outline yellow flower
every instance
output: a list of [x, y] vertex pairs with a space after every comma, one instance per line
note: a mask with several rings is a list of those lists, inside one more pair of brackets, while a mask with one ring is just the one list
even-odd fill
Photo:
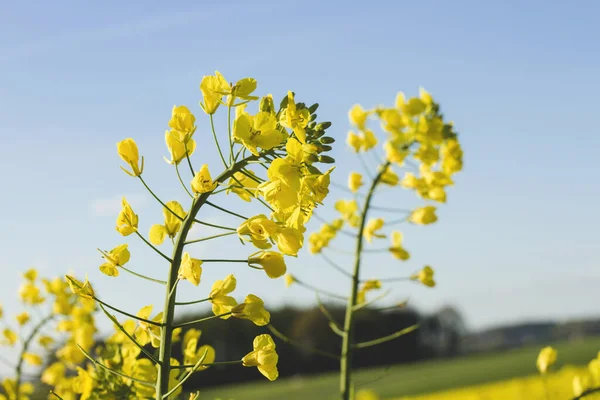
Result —
[[11, 346], [15, 344], [17, 342], [18, 338], [17, 334], [12, 330], [8, 328], [4, 328], [2, 332], [4, 339], [1, 343], [3, 344], [7, 344]]
[[[142, 321], [139, 321], [139, 324], [134, 333], [136, 339], [143, 345], [150, 343], [153, 347], [158, 348], [160, 345], [160, 338], [161, 330], [159, 326]], [[163, 312], [158, 313], [154, 318], [150, 319], [153, 308], [152, 304], [144, 307], [137, 313], [137, 317], [143, 319], [152, 321], [158, 323], [162, 323]]]
[[292, 275], [290, 274], [286, 274], [284, 278], [285, 285], [286, 287], [290, 287], [292, 284], [296, 282], [296, 278]]
[[[246, 173], [252, 176], [251, 178], [245, 174], [237, 171], [229, 181], [229, 187], [226, 191], [228, 195], [230, 191], [236, 194], [243, 200], [250, 203], [252, 197], [256, 196], [256, 189], [259, 183], [257, 178], [253, 179], [257, 175], [252, 171], [248, 170]], [[236, 186], [243, 186], [241, 188]]]
[[26, 312], [22, 312], [16, 316], [16, 318], [20, 326], [22, 326], [26, 324], [30, 319], [30, 317], [28, 313]]
[[198, 259], [191, 258], [189, 253], [185, 252], [183, 255], [179, 271], [179, 278], [185, 280], [189, 281], [196, 286], [198, 286], [200, 282], [202, 271], [201, 264], [202, 266], [202, 261]]
[[175, 237], [181, 228], [182, 220], [186, 217], [186, 213], [180, 203], [176, 201], [170, 201], [165, 204], [167, 207], [163, 208], [163, 212], [165, 224], [164, 225], [156, 224], [151, 227], [149, 234], [149, 239], [152, 244], [159, 245], [164, 242], [165, 236], [169, 236], [171, 239]]
[[399, 92], [396, 98], [396, 107], [399, 109], [405, 114], [411, 117], [416, 116], [424, 112], [426, 108], [425, 103], [421, 99], [417, 98], [410, 98], [407, 102], [403, 93]]
[[42, 365], [43, 361], [41, 357], [36, 354], [27, 352], [22, 354], [22, 357], [25, 362], [31, 365], [36, 366]]
[[410, 258], [409, 254], [402, 246], [402, 236], [401, 232], [395, 231], [391, 233], [392, 244], [389, 248], [389, 250], [395, 258], [402, 260], [406, 260]]
[[201, 82], [200, 87], [203, 97], [203, 101], [199, 104], [205, 112], [210, 115], [215, 113], [222, 100], [223, 94], [228, 91], [229, 85], [223, 76], [217, 71], [216, 71], [214, 76], [204, 76]]
[[246, 296], [244, 303], [239, 304], [232, 309], [232, 314], [234, 317], [247, 319], [253, 322], [258, 326], [262, 326], [267, 325], [270, 321], [270, 313], [265, 309], [263, 300], [252, 294]]
[[306, 144], [306, 134], [305, 129], [310, 119], [310, 112], [305, 108], [301, 108], [299, 111], [295, 102], [294, 95], [291, 91], [288, 91], [288, 102], [286, 107], [281, 113], [279, 121], [281, 125], [287, 128], [292, 129], [296, 137], [302, 144]]
[[87, 274], [84, 283], [78, 280], [72, 276], [66, 275], [65, 277], [73, 294], [75, 294], [81, 297], [90, 299], [94, 297], [95, 295], [93, 288], [88, 280]]
[[424, 207], [413, 210], [409, 217], [410, 221], [416, 224], [422, 224], [424, 225], [433, 223], [437, 221], [437, 216], [435, 213], [437, 208], [433, 206], [426, 206]]
[[358, 135], [352, 131], [349, 131], [347, 136], [346, 143], [352, 148], [353, 148], [354, 152], [358, 153], [362, 146], [362, 140], [361, 136]]
[[52, 386], [56, 386], [60, 381], [64, 379], [66, 370], [65, 364], [61, 362], [54, 362], [44, 370], [41, 376], [41, 381], [46, 384]]
[[360, 105], [356, 104], [350, 110], [348, 114], [349, 119], [350, 123], [351, 123], [357, 126], [359, 130], [364, 130], [366, 125], [367, 118], [369, 113], [363, 109]]
[[116, 247], [108, 252], [100, 251], [103, 254], [103, 258], [107, 260], [99, 267], [101, 272], [109, 276], [115, 277], [119, 275], [117, 267], [125, 265], [129, 261], [130, 257], [130, 253], [127, 244], [123, 244]]
[[346, 220], [350, 219], [358, 210], [358, 205], [355, 200], [339, 200], [335, 203], [334, 207], [342, 216]]
[[286, 266], [283, 255], [280, 253], [272, 251], [260, 251], [248, 257], [248, 264], [251, 266], [260, 265], [270, 278], [277, 278], [285, 274], [286, 270]]
[[[215, 315], [222, 315], [231, 312], [232, 308], [237, 305], [236, 299], [227, 295], [236, 289], [236, 280], [234, 275], [230, 274], [223, 280], [218, 280], [214, 282], [209, 297], [212, 304], [212, 310]], [[223, 320], [228, 318], [232, 315], [228, 314], [221, 317]]]
[[47, 349], [54, 343], [54, 339], [52, 337], [45, 335], [43, 335], [38, 338], [38, 343], [43, 347], [46, 349]]
[[391, 167], [388, 167], [382, 174], [380, 179], [381, 183], [386, 184], [390, 186], [394, 186], [398, 184], [399, 182], [399, 178], [397, 174], [393, 171]]
[[419, 281], [426, 286], [430, 287], [434, 287], [436, 283], [435, 282], [433, 277], [434, 275], [434, 270], [429, 266], [425, 266], [424, 268], [420, 270], [417, 274], [412, 275], [410, 278], [413, 280], [417, 280]]
[[251, 241], [253, 245], [260, 249], [267, 249], [271, 247], [271, 245], [268, 240], [280, 230], [280, 227], [276, 223], [269, 219], [264, 214], [260, 214], [248, 219], [237, 228], [237, 233], [241, 240], [247, 241]]
[[363, 136], [362, 143], [361, 143], [363, 151], [365, 151], [369, 150], [373, 148], [377, 145], [378, 141], [376, 136], [375, 135], [371, 130], [368, 129], [363, 132]]
[[359, 390], [356, 394], [355, 400], [381, 400], [380, 396], [378, 396], [376, 392], [372, 390], [368, 390], [362, 389], [364, 390]]
[[213, 182], [207, 164], [203, 164], [200, 170], [196, 174], [191, 183], [191, 186], [194, 193], [200, 194], [210, 192], [214, 190], [217, 186], [217, 182]]
[[19, 293], [22, 300], [25, 304], [34, 305], [40, 304], [44, 302], [45, 298], [41, 296], [41, 292], [39, 288], [35, 284], [31, 282], [27, 282], [20, 286]]
[[331, 180], [330, 174], [336, 168], [332, 166], [329, 170], [322, 174], [313, 174], [303, 177], [302, 182], [306, 188], [307, 186], [312, 194], [312, 199], [317, 203], [322, 204], [323, 200], [325, 199], [329, 192], [329, 187]]
[[119, 212], [116, 223], [116, 230], [123, 236], [127, 236], [137, 231], [138, 225], [138, 216], [133, 212], [132, 208], [125, 198], [124, 196], [122, 199], [122, 210]]
[[[196, 364], [204, 355], [204, 359], [201, 364], [210, 364], [214, 363], [216, 357], [216, 353], [213, 347], [209, 345], [205, 345], [198, 347], [198, 343], [200, 335], [196, 336], [194, 335], [189, 337], [188, 336], [188, 340], [184, 342], [183, 352], [184, 358], [184, 364], [191, 365]], [[197, 371], [205, 370], [209, 366], [202, 366], [197, 369]]]
[[142, 156], [141, 161], [141, 165], [139, 165], [140, 159], [138, 150], [137, 145], [131, 137], [117, 143], [117, 149], [119, 156], [132, 168], [132, 173], [122, 167], [121, 168], [122, 170], [131, 176], [136, 177], [142, 174], [144, 165], [144, 160]]
[[242, 359], [243, 366], [250, 367], [256, 366], [261, 374], [271, 381], [277, 380], [278, 374], [277, 366], [278, 360], [278, 356], [275, 349], [275, 343], [269, 334], [263, 334], [256, 337], [253, 342], [253, 351], [244, 356]]
[[275, 233], [274, 238], [277, 244], [278, 250], [282, 252], [283, 254], [291, 256], [296, 256], [298, 252], [303, 246], [304, 236], [303, 231], [295, 228], [290, 227], [286, 227], [279, 230]]
[[364, 184], [362, 175], [360, 173], [352, 172], [351, 172], [348, 179], [348, 186], [350, 190], [354, 193], [356, 193], [359, 189]]
[[361, 304], [365, 302], [366, 298], [366, 294], [370, 291], [380, 289], [382, 286], [381, 281], [377, 280], [367, 280], [360, 289], [357, 295], [357, 304]]
[[23, 273], [23, 277], [28, 281], [30, 282], [34, 282], [37, 278], [38, 274], [37, 270], [34, 268], [32, 268]]
[[185, 143], [179, 140], [177, 133], [172, 131], [165, 131], [165, 141], [168, 149], [171, 156], [171, 160], [168, 160], [165, 156], [164, 158], [167, 163], [172, 164], [178, 165], [186, 156], [191, 156], [195, 150], [196, 146], [196, 142], [191, 138]]
[[386, 159], [391, 162], [395, 163], [400, 166], [402, 166], [406, 157], [410, 154], [409, 153], [406, 142], [404, 140], [392, 139], [386, 141], [383, 146], [386, 153]]
[[536, 365], [538, 369], [541, 374], [545, 374], [549, 369], [557, 360], [557, 351], [552, 347], [548, 346], [543, 348], [542, 348], [537, 358]]
[[254, 116], [251, 116], [245, 113], [238, 116], [234, 122], [233, 137], [236, 141], [241, 143], [252, 153], [257, 156], [259, 155], [258, 147], [264, 150], [269, 150], [280, 144], [284, 138], [281, 132], [277, 128], [277, 121], [274, 115], [270, 113], [261, 111]]
[[383, 218], [377, 218], [373, 219], [370, 219], [366, 226], [363, 234], [366, 240], [371, 244], [373, 237], [380, 238], [384, 238], [387, 236], [384, 234], [377, 233], [377, 231], [383, 228], [384, 222]]
[[441, 146], [442, 166], [443, 171], [448, 175], [451, 175], [462, 170], [463, 166], [463, 151], [461, 147], [459, 142], [455, 139], [450, 139]]
[[172, 112], [172, 116], [168, 124], [172, 131], [171, 131], [178, 141], [184, 144], [188, 143], [196, 129], [195, 122], [195, 117], [186, 106], [173, 106]]

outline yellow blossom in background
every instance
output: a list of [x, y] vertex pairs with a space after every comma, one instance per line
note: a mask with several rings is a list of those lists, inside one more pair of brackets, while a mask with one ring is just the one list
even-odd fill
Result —
[[193, 258], [186, 252], [182, 255], [182, 259], [179, 271], [179, 278], [183, 280], [187, 280], [196, 286], [198, 286], [200, 282], [202, 271], [202, 261], [198, 259]]
[[39, 355], [32, 353], [24, 353], [22, 356], [23, 360], [27, 363], [33, 366], [38, 366], [42, 365], [43, 361], [41, 357]]
[[243, 366], [250, 367], [256, 366], [261, 374], [271, 381], [274, 381], [279, 375], [277, 370], [278, 356], [275, 349], [275, 343], [269, 334], [263, 334], [256, 337], [253, 342], [253, 351], [249, 353], [242, 358], [242, 362]]
[[55, 343], [54, 338], [51, 337], [46, 335], [43, 335], [38, 338], [38, 342], [43, 348], [47, 349], [53, 344]]
[[376, 290], [380, 289], [382, 286], [381, 281], [377, 280], [369, 280], [365, 282], [364, 283], [360, 289], [357, 294], [357, 304], [361, 304], [365, 302], [366, 300], [366, 295], [369, 291]]
[[215, 315], [221, 315], [222, 320], [230, 317], [232, 315], [222, 315], [228, 313], [237, 305], [237, 301], [232, 297], [228, 295], [236, 289], [236, 278], [231, 274], [224, 279], [215, 281], [210, 292], [209, 297], [212, 304], [212, 310]]
[[252, 294], [250, 294], [245, 297], [244, 303], [239, 304], [232, 308], [232, 315], [237, 318], [247, 319], [253, 322], [258, 326], [262, 326], [267, 325], [270, 321], [270, 313], [265, 309], [263, 300]]
[[381, 218], [375, 218], [369, 220], [366, 226], [363, 234], [366, 240], [370, 243], [372, 242], [373, 238], [385, 238], [387, 235], [376, 232], [383, 228], [384, 224], [384, 220]]
[[437, 208], [433, 206], [426, 206], [424, 207], [415, 209], [408, 218], [412, 223], [424, 225], [433, 223], [437, 221], [437, 216], [435, 213]]
[[280, 229], [275, 233], [274, 238], [277, 244], [278, 250], [284, 254], [291, 256], [296, 256], [299, 250], [302, 248], [304, 240], [304, 227], [302, 227], [302, 230], [290, 227], [286, 227]]
[[3, 339], [1, 343], [6, 344], [11, 346], [13, 345], [17, 342], [18, 338], [17, 334], [12, 330], [8, 328], [4, 328], [2, 332]]
[[101, 252], [106, 261], [99, 267], [100, 271], [109, 276], [114, 277], [118, 276], [119, 274], [117, 267], [125, 265], [129, 261], [130, 257], [130, 253], [127, 244], [123, 244], [116, 247], [108, 252]]
[[366, 123], [369, 113], [363, 109], [360, 105], [356, 104], [350, 110], [348, 114], [349, 119], [350, 123], [356, 125], [359, 130], [364, 130], [366, 126]]
[[122, 199], [122, 210], [119, 212], [116, 223], [116, 230], [123, 236], [127, 236], [137, 231], [138, 225], [138, 216], [134, 212], [131, 206], [127, 201], [124, 196]]
[[381, 400], [381, 396], [380, 398], [375, 391], [371, 390], [364, 389], [358, 391], [355, 396], [355, 400]]
[[30, 319], [30, 315], [26, 312], [22, 312], [16, 316], [16, 318], [20, 326], [22, 326], [26, 324]]
[[237, 233], [241, 240], [250, 241], [256, 247], [260, 249], [267, 249], [272, 246], [269, 239], [277, 233], [281, 228], [273, 221], [268, 218], [263, 214], [259, 214], [246, 220], [237, 229]]
[[395, 258], [405, 261], [405, 260], [409, 259], [410, 255], [402, 246], [403, 237], [401, 232], [395, 231], [391, 234], [392, 245], [389, 248], [389, 250]]
[[362, 146], [362, 140], [361, 136], [358, 135], [352, 131], [350, 131], [347, 136], [346, 143], [357, 153], [358, 153]]
[[30, 282], [34, 282], [37, 278], [38, 277], [38, 273], [36, 269], [34, 268], [32, 268], [23, 273], [23, 277], [28, 281]]
[[172, 239], [175, 237], [181, 228], [182, 224], [182, 220], [186, 217], [186, 213], [180, 203], [176, 201], [168, 201], [163, 209], [164, 221], [164, 225], [156, 224], [150, 228], [149, 237], [150, 242], [155, 245], [159, 245], [163, 243], [166, 236]]
[[[158, 348], [160, 343], [160, 327], [145, 321], [139, 321], [139, 324], [134, 333], [136, 339], [143, 345], [150, 343], [154, 348]], [[144, 307], [137, 313], [137, 317], [146, 320], [150, 320], [156, 323], [161, 323], [163, 314], [162, 312], [158, 313], [154, 318], [150, 319], [153, 308], [152, 304]]]
[[417, 274], [412, 275], [411, 278], [412, 280], [416, 280], [420, 282], [424, 285], [429, 287], [433, 287], [435, 286], [434, 275], [434, 270], [429, 266], [425, 266], [424, 268], [420, 270]]
[[386, 184], [390, 186], [396, 186], [399, 182], [400, 180], [398, 176], [389, 165], [388, 167], [381, 175], [380, 182], [384, 184]]
[[19, 295], [23, 303], [31, 305], [37, 305], [42, 303], [46, 300], [41, 294], [40, 290], [35, 284], [30, 281], [28, 281], [21, 285], [19, 291]]
[[542, 349], [539, 354], [536, 363], [536, 365], [541, 374], [545, 374], [549, 369], [557, 360], [557, 352], [552, 346], [547, 346]]
[[172, 164], [178, 165], [186, 156], [191, 156], [194, 152], [196, 148], [196, 144], [195, 140], [190, 138], [186, 143], [179, 140], [179, 136], [177, 132], [171, 131], [165, 131], [165, 142], [171, 157], [169, 161], [165, 156], [164, 158], [167, 163]]
[[360, 173], [352, 172], [351, 172], [348, 178], [348, 186], [350, 190], [354, 193], [356, 193], [363, 185], [364, 184], [362, 175]]
[[260, 265], [270, 278], [277, 278], [285, 274], [287, 268], [282, 254], [277, 252], [269, 251], [260, 251], [248, 257], [248, 265], [253, 266]]
[[196, 174], [191, 182], [191, 186], [194, 193], [199, 194], [210, 192], [214, 190], [217, 186], [217, 182], [213, 182], [207, 164], [203, 164], [200, 169]]
[[292, 275], [291, 274], [287, 274], [284, 276], [284, 280], [285, 286], [289, 288], [292, 284], [296, 282], [296, 278]]
[[122, 160], [126, 162], [132, 171], [130, 172], [122, 167], [121, 168], [122, 170], [131, 176], [136, 177], [142, 174], [144, 165], [143, 156], [141, 159], [141, 166], [140, 163], [140, 159], [137, 145], [133, 139], [129, 138], [117, 143], [117, 149], [118, 153]]

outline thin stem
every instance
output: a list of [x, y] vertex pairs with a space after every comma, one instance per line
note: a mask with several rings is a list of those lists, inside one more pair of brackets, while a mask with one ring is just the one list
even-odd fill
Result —
[[187, 374], [172, 388], [165, 394], [161, 397], [164, 399], [168, 399], [171, 394], [175, 393], [200, 366], [206, 357], [208, 353], [207, 349], [201, 357]]
[[238, 230], [235, 228], [227, 227], [219, 225], [209, 223], [194, 219], [193, 222], [196, 223], [206, 226], [227, 230], [234, 231]]
[[329, 322], [329, 326], [332, 330], [336, 334], [341, 337], [344, 337], [346, 334], [339, 326], [337, 322], [334, 318], [333, 316], [321, 301], [319, 296], [317, 292], [316, 297], [319, 309], [328, 320]]
[[370, 347], [373, 346], [378, 345], [397, 338], [413, 331], [417, 329], [420, 326], [417, 324], [410, 326], [394, 333], [380, 338], [369, 341], [357, 343], [352, 345], [352, 347], [357, 349]]
[[340, 190], [347, 192], [347, 193], [359, 196], [364, 196], [363, 194], [356, 192], [357, 193], [351, 191], [347, 186], [334, 182], [330, 182], [330, 186], [334, 187]]
[[309, 284], [303, 282], [295, 278], [295, 283], [296, 283], [316, 293], [317, 293], [329, 296], [335, 298], [343, 300], [347, 300], [347, 297], [346, 297], [333, 293], [319, 289]]
[[582, 399], [585, 397], [594, 393], [599, 393], [600, 391], [600, 387], [598, 387], [594, 388], [588, 389], [582, 393], [578, 396], [575, 397], [571, 400], [577, 400]]
[[370, 179], [372, 180], [373, 178], [370, 173], [370, 170], [363, 157], [361, 153], [357, 153], [359, 159], [364, 170], [365, 175]]
[[138, 177], [145, 187], [156, 200], [166, 209], [178, 219], [181, 221], [185, 220], [177, 214], [172, 210], [161, 200], [156, 195], [149, 187], [144, 180], [140, 174]]
[[15, 398], [18, 399], [20, 398], [20, 389], [22, 377], [22, 370], [24, 358], [24, 354], [28, 351], [30, 344], [33, 339], [46, 323], [50, 322], [54, 318], [54, 314], [50, 314], [38, 322], [23, 342], [23, 346], [19, 355], [19, 360], [16, 366], [15, 371]]
[[168, 261], [170, 264], [172, 260], [158, 249], [145, 238], [136, 230], [135, 232], [137, 235], [139, 237], [150, 247], [156, 252], [160, 255], [167, 261]]
[[227, 262], [244, 263], [248, 263], [248, 260], [246, 259], [202, 259], [203, 264], [204, 263], [211, 262]]
[[237, 232], [233, 231], [232, 232], [222, 233], [224, 234], [219, 234], [203, 238], [192, 240], [186, 241], [185, 244], [186, 245], [205, 241], [210, 240], [216, 238], [237, 234]]
[[135, 272], [123, 266], [118, 266], [127, 272], [133, 275], [143, 279], [157, 283], [164, 285], [166, 285], [166, 282], [161, 280], [152, 278]]
[[175, 167], [178, 179], [181, 185], [185, 190], [189, 196], [189, 197], [193, 199], [194, 197], [189, 190], [183, 181], [178, 168], [178, 164], [176, 162]]
[[191, 161], [189, 154], [189, 153], [187, 150], [187, 144], [185, 144], [186, 156], [187, 161], [192, 177], [196, 176], [195, 175], [195, 174]]
[[141, 380], [112, 369], [101, 363], [93, 358], [89, 353], [84, 350], [81, 346], [77, 345], [87, 358], [95, 365], [100, 367], [108, 372], [121, 377], [132, 380], [145, 386], [152, 387], [154, 386], [154, 383]]
[[[387, 282], [406, 281], [411, 281], [413, 280], [409, 277], [393, 277], [389, 278], [385, 278], [377, 279], [378, 281], [383, 282]], [[361, 283], [362, 282], [369, 280], [370, 279], [361, 279]]]
[[209, 301], [211, 300], [211, 297], [209, 297], [207, 298], [193, 301], [183, 302], [175, 302], [175, 305], [190, 305], [199, 303]]
[[[217, 365], [225, 365], [240, 364], [243, 362], [240, 360], [235, 360], [231, 361], [225, 361], [209, 363], [205, 363], [199, 364], [199, 367], [205, 367]], [[185, 365], [176, 365], [178, 366], [173, 365], [172, 368], [175, 369], [185, 369], [192, 368], [196, 365], [187, 364], [183, 364]]]
[[211, 114], [209, 118], [210, 118], [211, 127], [213, 135], [214, 140], [219, 154], [225, 168], [229, 167], [228, 166], [226, 161], [224, 157], [220, 146], [218, 140], [214, 124], [213, 115]]
[[228, 133], [230, 152], [230, 162], [232, 163], [234, 162], [233, 147], [233, 142], [231, 128], [231, 105], [229, 105], [228, 108]]
[[205, 204], [206, 204], [214, 208], [229, 214], [237, 217], [241, 219], [247, 220], [249, 218], [242, 215], [238, 214], [234, 212], [221, 207], [215, 204], [208, 201], [207, 200]]
[[224, 314], [215, 315], [198, 319], [175, 325], [174, 324], [174, 328], [178, 328], [198, 323], [214, 319], [224, 317], [222, 316], [227, 316], [232, 314], [232, 312], [222, 313]]
[[394, 220], [387, 222], [386, 221], [386, 225], [391, 225], [403, 223], [408, 221], [409, 217], [408, 215], [407, 217], [401, 218], [403, 219]]
[[408, 214], [412, 213], [412, 210], [387, 207], [375, 206], [374, 206], [369, 207], [373, 210], [382, 211], [393, 212], [397, 212], [408, 213]]
[[328, 264], [342, 274], [347, 277], [352, 278], [352, 275], [334, 262], [327, 256], [321, 251], [320, 253], [319, 253]]
[[156, 326], [162, 326], [162, 324], [158, 322], [145, 319], [121, 310], [107, 303], [106, 303], [95, 296], [93, 296], [93, 299], [99, 303], [112, 310], [129, 317], [142, 322]]
[[355, 305], [353, 311], [355, 312], [361, 309], [365, 308], [374, 303], [380, 300], [389, 294], [390, 292], [388, 289], [387, 291], [377, 296], [371, 300], [369, 301], [364, 302], [360, 304]]
[[311, 346], [305, 345], [288, 337], [276, 329], [272, 324], [268, 324], [267, 327], [276, 337], [285, 342], [289, 344], [309, 351], [315, 354], [334, 359], [339, 360], [339, 356], [313, 347]]
[[345, 320], [343, 329], [346, 334], [343, 338], [342, 345], [340, 367], [340, 394], [342, 400], [350, 400], [352, 389], [351, 381], [352, 363], [352, 343], [354, 335], [354, 320], [355, 314], [353, 309], [357, 302], [360, 279], [360, 273], [361, 259], [363, 244], [363, 233], [365, 229], [370, 204], [376, 188], [383, 174], [387, 169], [389, 162], [386, 162], [372, 181], [362, 210], [360, 226], [356, 236], [356, 249], [354, 270], [352, 274], [352, 278], [351, 295], [348, 299], [346, 310]]

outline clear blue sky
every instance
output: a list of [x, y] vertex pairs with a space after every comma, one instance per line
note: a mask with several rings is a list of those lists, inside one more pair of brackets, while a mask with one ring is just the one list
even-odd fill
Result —
[[[566, 319], [600, 314], [600, 271], [598, 264], [600, 191], [597, 156], [600, 145], [597, 121], [600, 89], [597, 16], [600, 10], [597, 2], [522, 1], [352, 2], [142, 2], [22, 2], [3, 2], [0, 6], [0, 164], [2, 191], [0, 198], [1, 300], [12, 313], [21, 271], [34, 265], [50, 276], [73, 270], [81, 277], [87, 272], [102, 297], [113, 303], [128, 302], [132, 312], [149, 303], [162, 304], [162, 289], [121, 275], [116, 281], [100, 274], [97, 247], [108, 249], [124, 241], [113, 228], [121, 195], [126, 195], [141, 218], [141, 232], [163, 219], [160, 209], [137, 182], [120, 171], [114, 143], [126, 137], [135, 137], [146, 160], [145, 178], [165, 200], [185, 200], [172, 169], [161, 158], [167, 154], [163, 137], [173, 104], [187, 104], [198, 116], [196, 164], [207, 162], [215, 171], [220, 165], [208, 136], [208, 121], [198, 106], [201, 76], [220, 70], [230, 81], [251, 75], [259, 81], [258, 94], [272, 93], [278, 98], [293, 89], [300, 101], [320, 102], [319, 117], [334, 122], [331, 132], [338, 140], [336, 181], [343, 183], [356, 161], [344, 145], [349, 107], [357, 101], [367, 107], [392, 103], [399, 89], [414, 95], [422, 85], [441, 103], [445, 115], [456, 123], [465, 151], [465, 169], [449, 193], [449, 203], [439, 208], [440, 222], [434, 226], [404, 229], [412, 260], [401, 265], [387, 257], [370, 258], [367, 275], [394, 276], [407, 274], [427, 263], [436, 268], [439, 286], [434, 290], [396, 283], [389, 302], [409, 296], [418, 308], [429, 312], [447, 303], [459, 307], [472, 328], [530, 319]], [[263, 296], [271, 309], [283, 304], [313, 304], [313, 295], [300, 288], [284, 289], [282, 280], [270, 281], [257, 271], [214, 264], [205, 266], [202, 286], [183, 290], [181, 296], [189, 299], [205, 297], [212, 281], [238, 269], [238, 298], [251, 291]], [[305, 253], [289, 263], [290, 272], [331, 291], [345, 292], [347, 282], [319, 260]], [[167, 274], [161, 260], [130, 237], [133, 268], [158, 278]], [[242, 257], [252, 250], [233, 239], [194, 249], [198, 258], [227, 253]], [[405, 193], [380, 199], [414, 207], [422, 202]], [[227, 222], [223, 215], [204, 215], [205, 219]]]

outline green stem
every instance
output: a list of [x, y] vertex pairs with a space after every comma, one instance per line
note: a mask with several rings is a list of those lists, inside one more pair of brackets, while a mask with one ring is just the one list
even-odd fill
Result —
[[155, 385], [151, 382], [144, 381], [130, 376], [110, 368], [98, 361], [93, 358], [89, 353], [84, 350], [81, 346], [77, 345], [82, 352], [83, 352], [87, 359], [95, 365], [100, 367], [110, 373], [119, 376], [133, 381], [141, 384], [145, 386], [152, 387]]
[[327, 256], [321, 251], [319, 254], [320, 254], [327, 263], [328, 264], [342, 274], [347, 277], [352, 278], [352, 275], [334, 262]]
[[225, 168], [229, 167], [228, 166], [226, 161], [224, 157], [220, 146], [218, 140], [214, 124], [213, 116], [211, 113], [210, 117], [210, 121], [214, 140], [219, 154]]
[[577, 400], [582, 399], [585, 397], [594, 393], [600, 393], [600, 387], [595, 387], [597, 388], [592, 388], [585, 391], [581, 394], [580, 395], [573, 398], [572, 400]]
[[22, 370], [24, 358], [23, 357], [28, 350], [32, 340], [42, 328], [45, 324], [49, 322], [55, 317], [52, 313], [41, 320], [36, 324], [23, 343], [23, 346], [20, 353], [18, 362], [15, 369], [15, 398], [18, 399], [20, 398], [20, 389], [22, 377]]
[[211, 227], [216, 228], [233, 231], [237, 231], [237, 229], [235, 228], [227, 227], [219, 225], [209, 223], [194, 219], [193, 221], [194, 223], [198, 223], [202, 225]]
[[[199, 367], [219, 365], [227, 365], [240, 364], [243, 362], [240, 360], [235, 360], [233, 361], [225, 361], [209, 363], [203, 363], [198, 365]], [[187, 364], [185, 365], [172, 366], [173, 369], [185, 369], [192, 368], [196, 365]]]
[[[169, 391], [170, 370], [171, 368], [170, 364], [172, 345], [172, 332], [176, 327], [174, 324], [175, 310], [176, 290], [175, 286], [178, 279], [178, 273], [182, 258], [186, 240], [194, 222], [210, 226], [211, 224], [203, 223], [195, 219], [202, 206], [205, 204], [212, 192], [207, 192], [195, 197], [192, 203], [190, 210], [183, 221], [182, 226], [178, 234], [176, 239], [170, 266], [169, 276], [167, 281], [163, 314], [159, 355], [159, 359], [156, 389], [156, 400], [162, 400]], [[253, 155], [238, 162], [232, 165], [219, 175], [215, 180], [218, 184], [222, 184], [234, 174], [246, 166], [249, 161], [257, 160], [261, 157]]]
[[272, 324], [268, 324], [267, 327], [275, 336], [284, 342], [296, 347], [304, 349], [315, 354], [334, 359], [339, 360], [339, 356], [313, 347], [311, 346], [305, 345], [288, 337], [276, 329]]
[[192, 177], [196, 176], [195, 175], [195, 172], [191, 163], [191, 160], [189, 156], [189, 152], [187, 150], [187, 144], [185, 144], [186, 156], [187, 161]]
[[175, 302], [175, 305], [190, 305], [199, 303], [209, 301], [212, 299], [209, 297], [207, 298], [193, 301], [183, 302]]
[[153, 321], [138, 317], [137, 316], [121, 310], [101, 300], [95, 296], [93, 296], [93, 299], [102, 305], [108, 308], [121, 314], [129, 317], [134, 319], [138, 321], [144, 322], [151, 325], [157, 326], [161, 326], [162, 324], [155, 321]]
[[192, 194], [187, 187], [183, 181], [178, 168], [178, 164], [175, 164], [175, 167], [178, 179], [181, 185], [187, 193], [189, 196], [189, 197], [193, 199], [194, 196]]
[[210, 240], [216, 238], [237, 234], [237, 232], [229, 232], [221, 234], [220, 234], [207, 237], [193, 240], [186, 241], [185, 244], [186, 245], [205, 241]]
[[178, 328], [206, 321], [214, 319], [224, 317], [222, 316], [227, 316], [232, 314], [232, 312], [229, 312], [221, 314], [202, 318], [194, 320], [179, 324], [173, 327]]
[[118, 266], [127, 272], [133, 275], [143, 279], [157, 283], [164, 285], [166, 284], [166, 282], [161, 280], [156, 279], [137, 273], [123, 266]]
[[209, 262], [227, 262], [244, 263], [248, 263], [248, 260], [246, 259], [202, 259], [203, 264], [204, 263]]
[[229, 214], [237, 217], [241, 219], [247, 220], [249, 218], [242, 215], [238, 214], [234, 212], [221, 207], [215, 204], [208, 201], [206, 201], [206, 204], [214, 208]]
[[343, 296], [333, 293], [325, 291], [321, 289], [319, 289], [311, 285], [299, 280], [296, 277], [294, 282], [318, 294], [322, 294], [335, 298], [343, 300], [347, 300], [347, 298]]
[[149, 187], [140, 175], [138, 177], [145, 187], [154, 198], [166, 209], [178, 219], [181, 221], [185, 220], [177, 214], [172, 210], [161, 200], [156, 195]]
[[231, 127], [231, 108], [232, 108], [229, 104], [228, 109], [228, 133], [230, 152], [230, 162], [232, 163], [234, 162], [233, 147], [233, 143]]
[[135, 233], [150, 247], [156, 252], [160, 255], [167, 261], [168, 261], [170, 264], [172, 260], [158, 249], [153, 245], [136, 230]]
[[348, 299], [344, 324], [344, 332], [346, 333], [342, 340], [342, 344], [340, 366], [340, 395], [342, 400], [351, 400], [351, 394], [352, 353], [352, 343], [354, 335], [354, 307], [357, 301], [360, 279], [360, 273], [361, 259], [363, 244], [363, 234], [367, 219], [370, 203], [376, 188], [384, 172], [390, 164], [387, 161], [380, 170], [376, 177], [373, 179], [366, 198], [361, 217], [360, 227], [356, 236], [356, 248], [354, 269], [352, 275], [351, 295]]

